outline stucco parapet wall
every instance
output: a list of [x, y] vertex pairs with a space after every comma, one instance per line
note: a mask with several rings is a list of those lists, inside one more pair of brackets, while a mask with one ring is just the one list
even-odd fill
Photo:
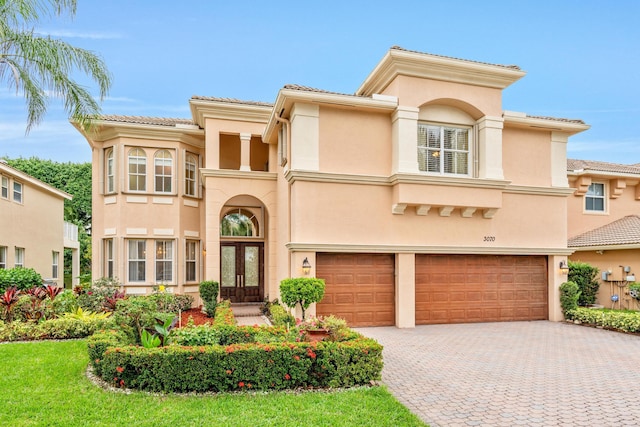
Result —
[[276, 130], [278, 121], [277, 115], [282, 114], [282, 118], [290, 112], [292, 105], [297, 102], [302, 103], [320, 104], [329, 105], [338, 108], [348, 108], [366, 111], [384, 111], [390, 113], [394, 111], [398, 105], [398, 100], [394, 97], [369, 97], [335, 93], [312, 90], [290, 89], [285, 87], [279, 91], [276, 101], [272, 109], [267, 125], [263, 134], [263, 141], [271, 143], [278, 139]]
[[204, 168], [200, 170], [200, 175], [204, 178], [208, 177], [219, 178], [247, 179], [258, 180], [266, 180], [277, 181], [277, 173], [270, 172], [254, 171], [225, 170], [215, 169], [208, 169]]
[[569, 255], [573, 253], [575, 249], [565, 248], [543, 247], [534, 248], [524, 247], [483, 247], [471, 246], [467, 247], [455, 246], [439, 246], [393, 245], [364, 245], [320, 243], [310, 243], [290, 242], [285, 245], [290, 252], [326, 252], [349, 253], [404, 253], [427, 254], [477, 254], [500, 255]]
[[359, 95], [371, 95], [375, 93], [381, 93], [396, 77], [400, 75], [480, 86], [503, 89], [523, 77], [526, 73], [517, 67], [496, 65], [453, 58], [399, 49], [390, 49], [365, 80], [355, 93]]
[[538, 129], [553, 131], [566, 132], [569, 136], [589, 129], [591, 127], [580, 120], [547, 117], [531, 116], [524, 113], [509, 111], [504, 111], [503, 115], [505, 127], [509, 127], [540, 128]]
[[229, 120], [247, 122], [267, 123], [272, 112], [272, 105], [265, 103], [249, 103], [240, 101], [226, 100], [218, 98], [192, 98], [189, 102], [193, 120], [201, 127], [205, 127], [205, 123], [206, 119], [210, 119]]

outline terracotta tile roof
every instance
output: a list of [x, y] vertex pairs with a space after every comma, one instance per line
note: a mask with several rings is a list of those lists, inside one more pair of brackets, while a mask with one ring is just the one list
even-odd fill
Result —
[[527, 117], [532, 118], [546, 120], [559, 121], [569, 123], [584, 124], [586, 123], [582, 120], [578, 119], [558, 118], [555, 117], [543, 116], [527, 115]]
[[406, 49], [399, 46], [393, 46], [389, 49], [403, 51], [413, 53], [428, 55], [441, 58], [448, 59], [452, 59], [472, 63], [501, 67], [509, 69], [516, 70], [520, 71], [522, 69], [516, 65], [509, 65], [497, 64], [485, 62], [471, 60], [458, 58], [424, 52]]
[[568, 247], [583, 247], [596, 246], [625, 245], [640, 244], [640, 216], [636, 215], [629, 215], [603, 226], [568, 239]]
[[241, 100], [233, 98], [212, 97], [195, 95], [190, 98], [192, 99], [199, 100], [220, 102], [229, 103], [250, 105], [270, 107], [274, 107], [272, 103], [257, 101], [253, 101]]
[[197, 125], [191, 119], [171, 118], [155, 117], [137, 116], [115, 115], [100, 115], [99, 120], [126, 123], [144, 124], [164, 126], [176, 126], [177, 124], [186, 125]]
[[628, 165], [596, 161], [573, 159], [567, 159], [567, 170], [571, 172], [574, 171], [592, 171], [616, 173], [635, 174], [640, 174], [640, 164]]
[[287, 84], [282, 88], [292, 90], [305, 91], [319, 93], [339, 95], [346, 96], [353, 96], [361, 98], [369, 98], [358, 95], [342, 93], [338, 92], [329, 91], [302, 85], [292, 84]]

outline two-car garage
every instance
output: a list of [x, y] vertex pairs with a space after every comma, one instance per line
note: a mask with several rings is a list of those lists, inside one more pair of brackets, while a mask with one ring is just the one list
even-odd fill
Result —
[[[525, 320], [543, 320], [548, 318], [547, 256], [509, 255], [471, 255], [415, 254], [415, 324], [487, 322]], [[371, 254], [317, 253], [316, 258], [316, 276], [326, 280], [325, 298], [317, 305], [316, 314], [325, 316], [331, 314], [345, 318], [351, 326], [390, 326], [395, 324], [396, 313], [395, 254]]]

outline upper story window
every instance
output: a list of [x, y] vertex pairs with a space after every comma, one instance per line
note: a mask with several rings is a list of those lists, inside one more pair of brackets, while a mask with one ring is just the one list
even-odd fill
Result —
[[603, 183], [591, 183], [586, 193], [585, 198], [585, 211], [601, 212], [605, 212], [605, 187]]
[[468, 175], [469, 171], [470, 140], [468, 128], [459, 128], [447, 126], [439, 126], [420, 123], [418, 125], [418, 155], [419, 171], [441, 174]]
[[128, 159], [129, 191], [146, 191], [146, 165], [147, 161], [145, 153], [142, 149], [134, 148], [129, 151]]
[[115, 190], [115, 185], [114, 162], [114, 152], [112, 147], [106, 151], [105, 156], [105, 176], [106, 174], [105, 187], [106, 185], [105, 192], [108, 193], [113, 193]]
[[1, 191], [0, 196], [4, 199], [8, 199], [9, 195], [9, 181], [8, 177], [4, 176], [1, 176]]
[[226, 214], [221, 221], [221, 236], [259, 237], [259, 232], [258, 219], [251, 212], [244, 209], [238, 209]]
[[161, 150], [156, 153], [154, 157], [155, 177], [155, 192], [168, 193], [172, 193], [172, 166], [173, 160], [169, 150]]
[[196, 172], [197, 168], [196, 157], [188, 153], [185, 158], [185, 186], [184, 191], [185, 195], [192, 196], [196, 196]]
[[21, 183], [13, 181], [13, 200], [18, 203], [22, 203], [23, 199], [23, 186]]

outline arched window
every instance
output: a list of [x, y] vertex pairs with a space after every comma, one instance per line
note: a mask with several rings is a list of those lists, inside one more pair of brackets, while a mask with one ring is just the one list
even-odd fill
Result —
[[196, 157], [188, 153], [185, 158], [185, 186], [184, 191], [185, 195], [192, 196], [196, 196], [196, 170], [197, 166]]
[[168, 193], [172, 193], [172, 156], [168, 150], [157, 151], [154, 157], [155, 177], [155, 192]]
[[145, 152], [141, 149], [136, 148], [129, 150], [128, 159], [128, 163], [129, 191], [146, 191], [146, 165], [147, 161]]
[[223, 218], [221, 222], [221, 236], [234, 237], [259, 237], [259, 226], [258, 219], [250, 211], [243, 209], [235, 209], [227, 213]]
[[106, 187], [105, 190], [106, 193], [113, 193], [115, 190], [114, 162], [114, 153], [113, 148], [106, 149], [105, 158], [105, 173], [106, 177], [105, 182]]

